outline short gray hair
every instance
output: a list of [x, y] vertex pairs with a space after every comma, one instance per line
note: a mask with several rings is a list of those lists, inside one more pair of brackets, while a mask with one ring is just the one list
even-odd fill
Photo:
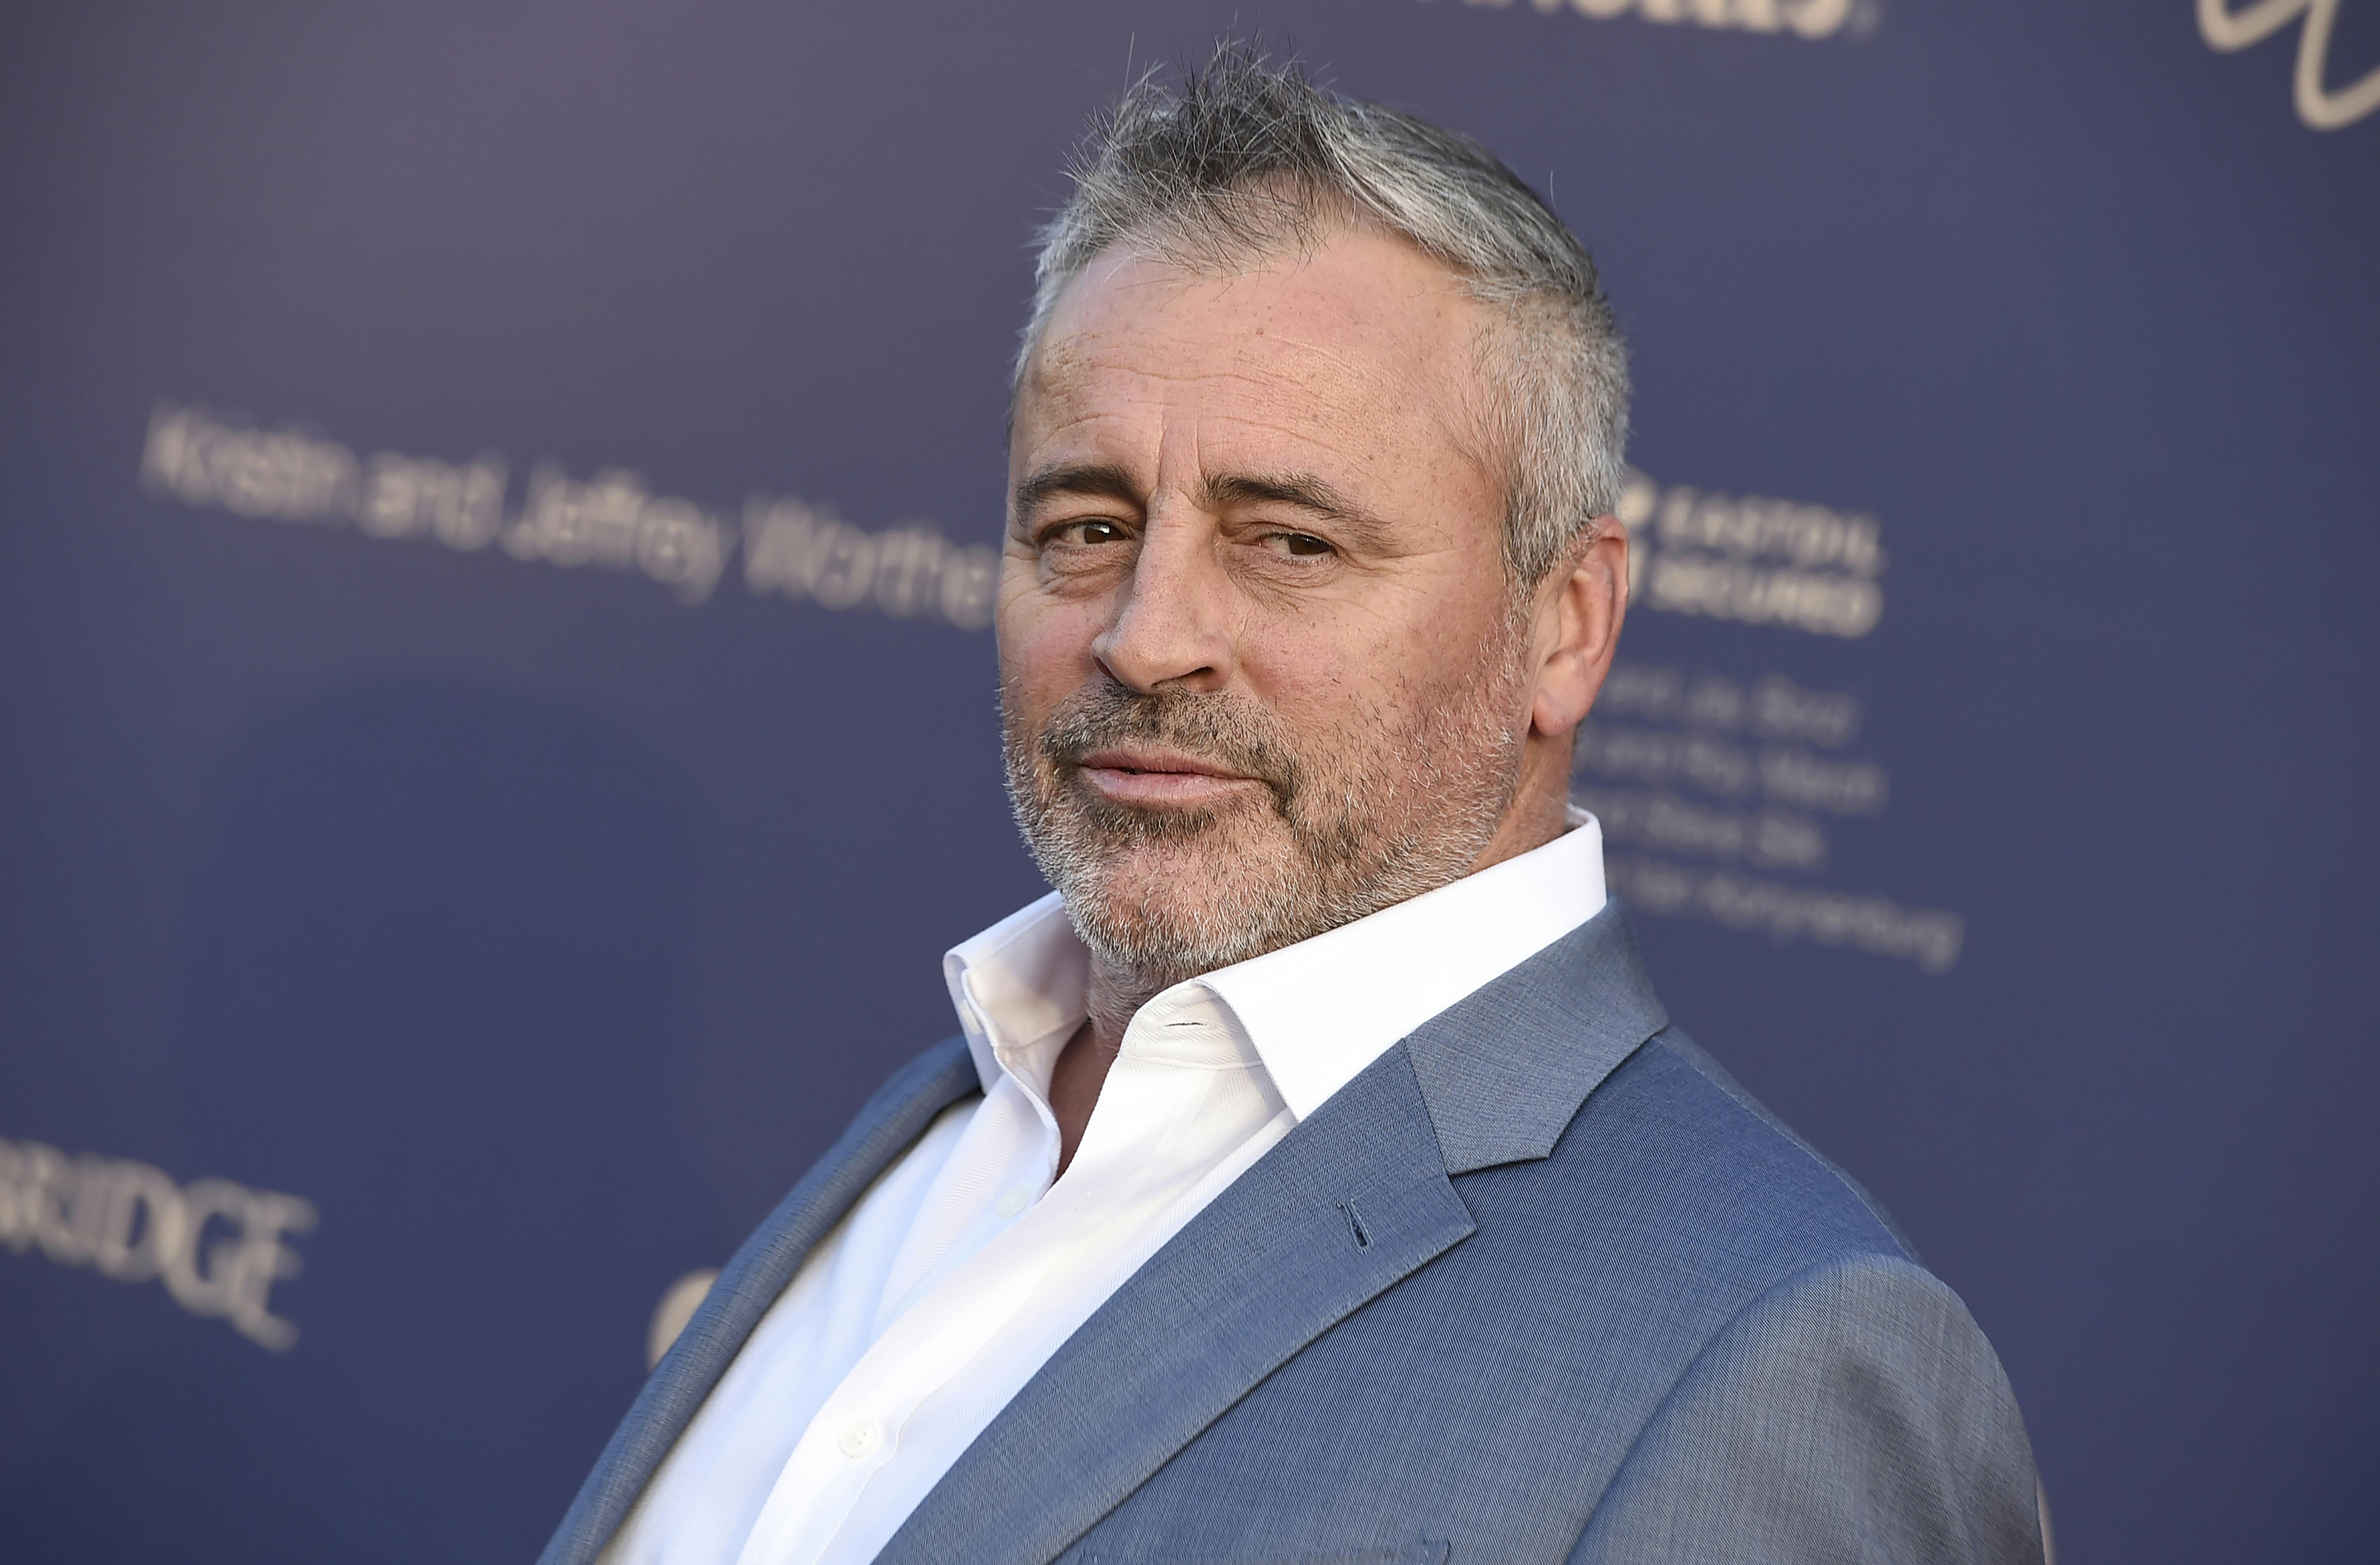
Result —
[[1474, 140], [1394, 110], [1342, 98], [1240, 44], [1228, 43], [1173, 88], [1147, 76], [1096, 122], [1073, 167], [1074, 194], [1039, 237], [1036, 293], [1014, 371], [1019, 385], [1060, 293], [1103, 249], [1128, 239], [1155, 258], [1202, 272], [1230, 273], [1282, 249], [1310, 249], [1336, 224], [1363, 221], [1396, 236], [1451, 268], [1498, 319], [1481, 351], [1490, 394], [1487, 433], [1504, 469], [1506, 564], [1518, 581], [1535, 584], [1564, 558], [1585, 528], [1616, 507], [1623, 485], [1628, 384], [1625, 349], [1590, 255], [1545, 201], [1500, 160]]

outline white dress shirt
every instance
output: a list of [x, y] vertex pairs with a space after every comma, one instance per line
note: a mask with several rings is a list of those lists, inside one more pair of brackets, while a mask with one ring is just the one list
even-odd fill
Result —
[[984, 1092], [943, 1112], [812, 1252], [704, 1402], [601, 1557], [607, 1565], [857, 1565], [871, 1560], [957, 1459], [1053, 1353], [1143, 1263], [1297, 1123], [1415, 1027], [1593, 917], [1606, 903], [1599, 830], [1593, 818], [1573, 810], [1572, 831], [1541, 847], [1325, 934], [1168, 989], [1133, 1016], [1072, 1163], [1054, 1183], [1061, 1137], [1046, 1094], [1056, 1057], [1085, 1019], [1088, 956], [1053, 893], [951, 951], [944, 970]]

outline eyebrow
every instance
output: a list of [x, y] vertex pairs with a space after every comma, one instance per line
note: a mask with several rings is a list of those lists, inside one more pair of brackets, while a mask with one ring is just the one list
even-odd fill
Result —
[[[1387, 529], [1379, 519], [1319, 476], [1300, 472], [1224, 474], [1204, 480], [1196, 499], [1203, 509], [1219, 510], [1236, 504], [1272, 503], [1302, 509], [1353, 533], [1360, 543], [1376, 543]], [[1100, 497], [1140, 507], [1148, 501], [1140, 485], [1124, 467], [1111, 463], [1071, 463], [1044, 468], [1018, 482], [1012, 499], [1018, 517], [1028, 516], [1046, 501], [1061, 495]]]
[[1103, 497], [1139, 506], [1145, 503], [1145, 496], [1129, 473], [1115, 464], [1087, 463], [1062, 465], [1042, 469], [1019, 481], [1013, 494], [1014, 514], [1025, 516], [1050, 498], [1063, 494]]
[[1297, 507], [1356, 533], [1363, 542], [1376, 541], [1385, 530], [1383, 523], [1323, 479], [1308, 473], [1227, 474], [1208, 479], [1202, 487], [1201, 503], [1211, 510], [1231, 505], [1268, 502]]

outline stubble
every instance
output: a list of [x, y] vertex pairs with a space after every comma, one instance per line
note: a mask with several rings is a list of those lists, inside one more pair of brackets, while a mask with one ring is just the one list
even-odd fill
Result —
[[[1294, 734], [1257, 700], [1234, 691], [1136, 693], [1105, 678], [1075, 693], [1035, 732], [1018, 717], [1013, 691], [1002, 695], [1008, 792], [1025, 841], [1042, 874], [1062, 892], [1077, 934], [1137, 1002], [1172, 984], [1300, 941], [1452, 881], [1467, 871], [1490, 843], [1516, 792], [1524, 736], [1513, 724], [1524, 674], [1517, 650], [1518, 625], [1507, 625], [1445, 689], [1400, 691], [1390, 711], [1355, 711], [1330, 729]], [[1140, 808], [1105, 798], [1081, 774], [1082, 758], [1108, 746], [1137, 742], [1187, 753], [1260, 782], [1263, 796], [1206, 808]]]

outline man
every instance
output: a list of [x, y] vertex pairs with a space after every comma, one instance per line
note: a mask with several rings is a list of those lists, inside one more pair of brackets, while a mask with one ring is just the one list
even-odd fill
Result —
[[1626, 536], [1609, 514], [1622, 470], [1624, 357], [1587, 255], [1512, 173], [1472, 142], [1228, 52], [1176, 92], [1136, 90], [1102, 127], [1045, 242], [1013, 400], [1010, 518], [997, 621], [1010, 792], [1027, 843], [1057, 892], [952, 951], [945, 971], [965, 1032], [898, 1073], [734, 1261], [616, 1434], [545, 1559], [629, 1565], [1101, 1561], [2024, 1560], [2041, 1557], [2030, 1452], [2007, 1383], [1975, 1325], [1853, 1186], [1785, 1132], [1668, 1024], [1603, 887], [1598, 829], [1565, 805], [1573, 736], [1609, 667], [1626, 601]]

